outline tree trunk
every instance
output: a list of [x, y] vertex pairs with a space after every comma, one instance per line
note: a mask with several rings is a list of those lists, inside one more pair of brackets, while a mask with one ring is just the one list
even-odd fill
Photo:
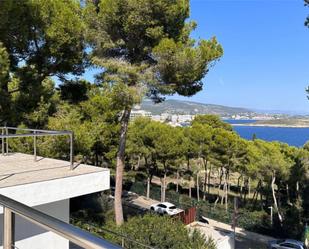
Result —
[[114, 203], [115, 219], [116, 223], [118, 226], [122, 224], [124, 220], [123, 218], [122, 197], [123, 178], [123, 174], [125, 163], [125, 154], [126, 138], [128, 127], [131, 110], [132, 109], [125, 109], [122, 116], [121, 121], [121, 125], [119, 142], [119, 146], [117, 156], [116, 172], [115, 195]]
[[95, 156], [95, 165], [98, 166], [99, 165], [98, 161], [99, 163], [98, 154], [96, 151]]
[[277, 200], [276, 198], [274, 186], [276, 178], [275, 175], [275, 173], [272, 174], [272, 178], [271, 187], [272, 193], [274, 204], [274, 208], [278, 215], [278, 220], [279, 218], [280, 223], [282, 223], [282, 217], [279, 211]]
[[230, 192], [230, 187], [231, 185], [229, 180], [230, 178], [229, 170], [228, 169], [226, 175], [227, 187], [226, 202], [228, 201], [228, 195]]
[[286, 184], [286, 188], [287, 198], [287, 203], [288, 205], [292, 205], [290, 199], [289, 186], [290, 185]]
[[[204, 160], [204, 167], [205, 173], [204, 177], [203, 192], [203, 200], [206, 200], [206, 196], [207, 180], [207, 168], [208, 160]], [[209, 185], [209, 182], [208, 183]]]
[[177, 176], [176, 181], [176, 191], [178, 194], [179, 190], [179, 171], [177, 168], [176, 178]]
[[249, 176], [248, 181], [248, 198], [250, 198], [251, 192], [251, 179]]
[[225, 207], [227, 213], [228, 210], [228, 183], [226, 183], [225, 196]]
[[192, 198], [192, 194], [191, 187], [192, 178], [190, 175], [189, 182], [189, 197]]
[[147, 187], [146, 198], [149, 199], [150, 197], [150, 177], [148, 174], [147, 181]]
[[249, 187], [248, 184], [248, 178], [247, 178], [245, 179], [244, 180], [244, 195], [243, 196], [244, 204], [246, 204], [247, 198], [247, 192], [249, 191], [247, 191]]
[[210, 162], [210, 166], [208, 176], [208, 190], [207, 191], [209, 195], [210, 193], [210, 186], [211, 182], [210, 184], [211, 177], [212, 165]]
[[296, 184], [296, 190], [297, 198], [298, 200], [300, 196], [299, 189], [299, 181], [297, 181]]
[[137, 171], [138, 170], [140, 166], [141, 157], [142, 156], [138, 155], [138, 159], [137, 164], [134, 170]]
[[263, 181], [261, 181], [260, 192], [260, 198], [261, 210], [263, 210]]
[[237, 190], [241, 198], [240, 187], [240, 180], [242, 176], [241, 174], [238, 178], [237, 183]]
[[225, 196], [226, 186], [226, 177], [225, 168], [223, 172], [224, 178], [223, 193], [222, 192], [221, 201], [221, 205], [225, 204], [224, 203]]
[[240, 199], [244, 198], [243, 197], [243, 184], [244, 180], [243, 176], [241, 176], [240, 189]]
[[166, 170], [164, 173], [163, 188], [163, 202], [165, 202], [166, 198], [166, 186], [167, 188], [166, 179]]
[[220, 172], [219, 185], [221, 186], [222, 185], [223, 171], [223, 167], [220, 168]]
[[218, 187], [217, 198], [214, 204], [214, 207], [216, 207], [216, 205], [218, 202], [220, 198], [220, 192], [222, 180], [223, 175], [223, 171], [222, 166], [219, 173], [220, 174], [220, 178]]
[[164, 189], [163, 191], [164, 179], [163, 181], [162, 177], [160, 177], [160, 181], [161, 185], [160, 183], [161, 189], [161, 202], [163, 202], [164, 196]]
[[230, 187], [229, 176], [229, 170], [227, 170], [225, 180], [226, 178], [226, 184], [225, 199], [225, 203], [226, 213], [228, 209], [228, 195], [230, 191]]
[[221, 185], [218, 185], [218, 188], [217, 199], [216, 199], [214, 204], [214, 208], [216, 208], [216, 206], [220, 198], [220, 193]]
[[199, 188], [199, 172], [197, 172], [196, 181], [197, 196], [197, 201], [199, 202], [200, 201]]
[[254, 207], [258, 199], [259, 192], [260, 192], [261, 181], [260, 179], [255, 190], [251, 201], [252, 201], [253, 205]]

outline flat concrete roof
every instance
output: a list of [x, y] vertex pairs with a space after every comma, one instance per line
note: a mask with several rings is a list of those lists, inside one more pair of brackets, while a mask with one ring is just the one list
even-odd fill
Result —
[[27, 184], [64, 178], [106, 171], [110, 171], [108, 169], [82, 164], [75, 164], [73, 170], [70, 170], [70, 162], [54, 159], [49, 158], [37, 157], [37, 161], [34, 161], [34, 157], [35, 156], [21, 153], [11, 153], [8, 155], [4, 155], [0, 154], [0, 189], [3, 188]]

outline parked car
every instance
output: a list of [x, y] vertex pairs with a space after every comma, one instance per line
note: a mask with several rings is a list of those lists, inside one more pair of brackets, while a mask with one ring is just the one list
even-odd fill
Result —
[[[115, 197], [115, 187], [111, 187], [110, 190], [110, 198], [114, 199]], [[123, 190], [122, 193], [122, 198], [127, 199], [129, 196], [130, 192]]]
[[298, 241], [296, 240], [286, 239], [284, 240], [278, 240], [270, 241], [268, 245], [268, 248], [271, 249], [306, 249], [306, 247], [303, 242]]
[[182, 209], [176, 208], [177, 207], [173, 204], [168, 202], [162, 202], [164, 203], [159, 203], [151, 205], [150, 210], [151, 210], [157, 213], [161, 214], [174, 215], [175, 215], [183, 211]]

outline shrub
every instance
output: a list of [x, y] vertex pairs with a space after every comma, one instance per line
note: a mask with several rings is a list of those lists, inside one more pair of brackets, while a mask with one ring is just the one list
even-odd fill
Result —
[[[185, 249], [189, 248], [194, 249], [215, 249], [216, 247], [212, 239], [204, 237], [203, 235], [196, 230], [190, 232], [179, 220], [171, 218], [167, 216], [161, 216], [149, 214], [142, 216], [138, 216], [131, 218], [120, 227], [118, 227], [113, 224], [107, 224], [107, 228], [122, 234], [134, 241], [125, 240], [125, 248], [143, 249], [145, 247], [134, 242], [135, 241], [153, 247], [163, 249]], [[121, 239], [119, 236], [111, 235], [107, 235], [106, 238], [116, 243], [121, 244]]]

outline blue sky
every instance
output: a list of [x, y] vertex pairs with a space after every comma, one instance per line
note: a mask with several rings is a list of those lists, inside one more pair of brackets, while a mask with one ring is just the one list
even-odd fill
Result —
[[[171, 98], [188, 100], [206, 103], [245, 107], [262, 110], [281, 110], [301, 112], [309, 112], [309, 102], [306, 97], [305, 89], [309, 83], [309, 29], [304, 26], [304, 21], [309, 12], [309, 8], [304, 7], [304, 2], [300, 0], [191, 0], [191, 18], [199, 24], [193, 35], [196, 38], [209, 38], [215, 35], [224, 48], [224, 56], [209, 73], [205, 78], [203, 91], [190, 98], [175, 96]], [[92, 74], [88, 71], [87, 75]]]
[[224, 48], [224, 56], [204, 79], [204, 90], [193, 97], [190, 100], [206, 103], [212, 103], [233, 106], [240, 106], [258, 109], [275, 110], [309, 111], [309, 102], [306, 97], [305, 89], [309, 83], [309, 29], [304, 27], [304, 21], [309, 12], [309, 8], [305, 8], [302, 0], [224, 0], [191, 0], [191, 17], [198, 22], [198, 27], [194, 34], [195, 37], [208, 38], [215, 35]]

